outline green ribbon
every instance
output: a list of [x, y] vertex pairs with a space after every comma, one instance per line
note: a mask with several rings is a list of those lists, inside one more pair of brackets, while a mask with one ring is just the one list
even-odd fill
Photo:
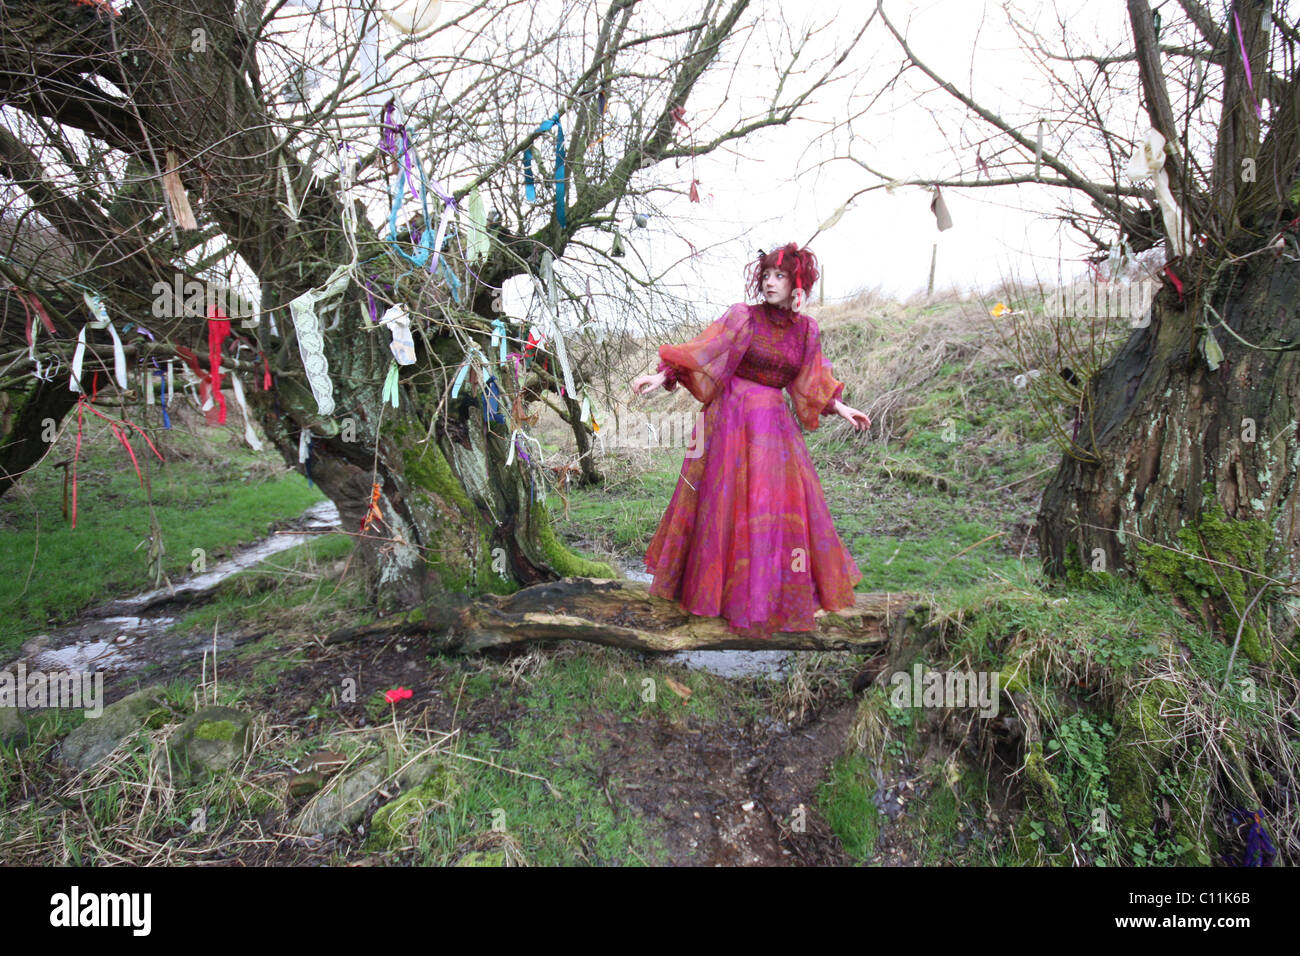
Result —
[[395, 409], [399, 407], [398, 381], [399, 377], [399, 366], [395, 360], [391, 362], [383, 388], [381, 399], [381, 404], [387, 400]]

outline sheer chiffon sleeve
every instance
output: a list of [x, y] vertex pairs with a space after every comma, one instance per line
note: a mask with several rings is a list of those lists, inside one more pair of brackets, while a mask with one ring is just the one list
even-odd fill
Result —
[[664, 386], [671, 391], [677, 383], [682, 385], [702, 403], [707, 404], [717, 395], [732, 375], [747, 351], [752, 334], [749, 307], [742, 302], [730, 307], [724, 315], [708, 327], [696, 338], [681, 344], [668, 344], [659, 346], [660, 367], [668, 376]]
[[794, 404], [796, 416], [808, 430], [818, 429], [820, 416], [833, 413], [834, 402], [842, 398], [844, 383], [834, 377], [831, 363], [824, 355], [821, 348], [819, 327], [812, 318], [808, 317], [808, 338], [805, 347], [803, 364], [799, 373], [787, 388]]

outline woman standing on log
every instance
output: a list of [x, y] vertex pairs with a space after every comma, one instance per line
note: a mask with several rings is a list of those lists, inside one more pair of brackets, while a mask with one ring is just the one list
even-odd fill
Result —
[[858, 429], [871, 427], [868, 415], [839, 401], [844, 386], [821, 351], [818, 323], [799, 311], [819, 272], [812, 252], [791, 243], [760, 255], [747, 271], [747, 292], [761, 304], [737, 303], [693, 341], [660, 346], [658, 372], [632, 381], [633, 392], [642, 396], [662, 385], [671, 392], [679, 382], [704, 405], [675, 492], [645, 556], [647, 571], [654, 575], [649, 593], [675, 601], [690, 613], [726, 619], [733, 634], [767, 639], [775, 631], [815, 631], [815, 614], [851, 607], [861, 572], [838, 537], [802, 435], [781, 394], [787, 388], [797, 417], [807, 429], [817, 429], [821, 415], [838, 413]]

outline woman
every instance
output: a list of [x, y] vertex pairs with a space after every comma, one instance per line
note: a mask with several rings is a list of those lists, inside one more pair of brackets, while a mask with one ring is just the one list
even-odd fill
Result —
[[690, 613], [726, 618], [733, 634], [767, 639], [774, 631], [812, 631], [815, 616], [854, 605], [854, 587], [863, 576], [838, 537], [802, 435], [780, 391], [788, 388], [796, 415], [806, 428], [817, 429], [821, 415], [837, 413], [858, 429], [871, 427], [868, 415], [839, 401], [844, 388], [822, 353], [817, 322], [799, 311], [818, 274], [814, 254], [791, 243], [760, 255], [748, 270], [747, 292], [761, 304], [737, 303], [698, 337], [681, 345], [661, 345], [659, 371], [632, 381], [633, 392], [641, 396], [662, 385], [671, 392], [680, 382], [703, 404], [675, 492], [645, 556], [646, 568], [654, 576], [649, 593], [676, 601]]

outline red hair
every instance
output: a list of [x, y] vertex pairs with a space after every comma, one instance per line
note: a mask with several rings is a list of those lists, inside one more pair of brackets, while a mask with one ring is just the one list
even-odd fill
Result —
[[762, 274], [767, 269], [779, 269], [787, 273], [792, 279], [792, 290], [799, 289], [809, 292], [819, 276], [815, 254], [807, 248], [801, 248], [793, 241], [767, 252], [759, 250], [757, 258], [746, 270], [746, 292], [753, 298], [762, 298]]

